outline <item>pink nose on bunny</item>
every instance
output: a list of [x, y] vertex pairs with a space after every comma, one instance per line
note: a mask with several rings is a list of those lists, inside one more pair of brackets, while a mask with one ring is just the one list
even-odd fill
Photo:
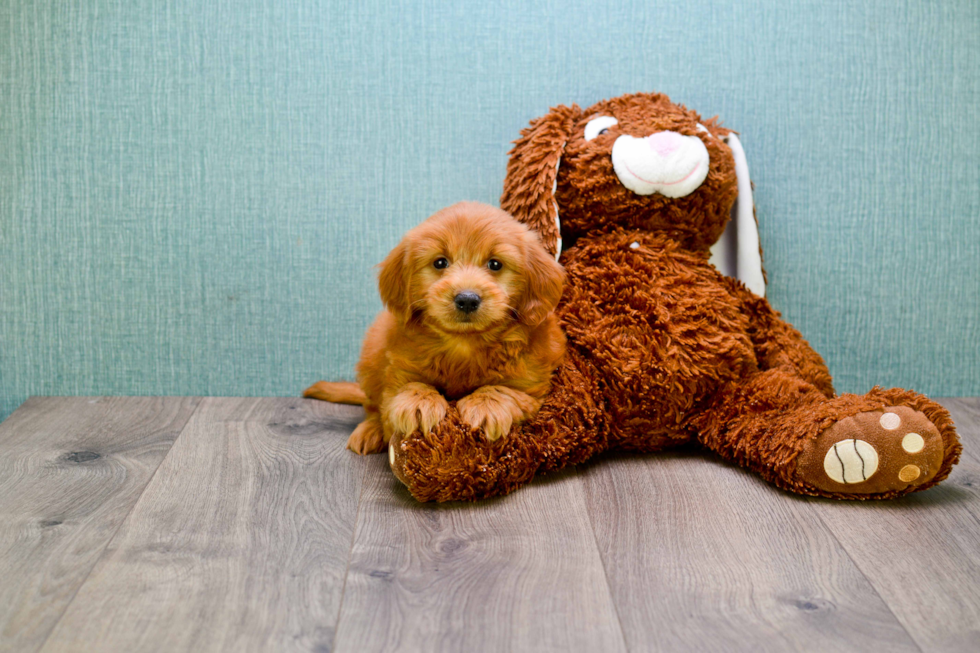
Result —
[[651, 149], [664, 158], [666, 158], [680, 147], [684, 142], [684, 137], [680, 134], [670, 131], [662, 131], [649, 136], [645, 139]]

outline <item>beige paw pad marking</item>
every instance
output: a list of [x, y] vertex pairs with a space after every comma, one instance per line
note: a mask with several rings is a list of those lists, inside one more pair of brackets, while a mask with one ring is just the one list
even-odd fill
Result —
[[917, 466], [909, 464], [904, 466], [899, 472], [898, 476], [901, 481], [908, 483], [917, 479], [920, 475], [921, 471]]
[[882, 428], [886, 430], [896, 430], [901, 424], [901, 418], [895, 413], [886, 412], [881, 417], [879, 421]]
[[916, 433], [907, 433], [902, 440], [902, 447], [905, 452], [910, 453], [918, 453], [924, 448], [925, 442], [923, 437]]
[[390, 466], [394, 466], [395, 462], [395, 458], [396, 456], [394, 446], [393, 444], [389, 444], [388, 457]]
[[850, 484], [864, 482], [877, 471], [879, 461], [876, 449], [871, 445], [863, 440], [847, 439], [835, 443], [828, 451], [824, 459], [824, 470], [831, 479], [838, 483]]

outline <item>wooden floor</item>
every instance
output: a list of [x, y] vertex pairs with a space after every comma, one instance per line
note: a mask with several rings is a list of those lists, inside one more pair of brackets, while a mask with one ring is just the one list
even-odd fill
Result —
[[346, 437], [359, 420], [361, 409], [300, 399], [184, 398], [31, 398], [0, 426], [0, 650], [5, 651], [590, 651], [890, 651], [980, 650], [980, 399], [947, 400], [966, 446], [963, 460], [941, 487], [891, 502], [837, 502], [792, 496], [697, 450], [650, 456], [613, 456], [539, 481], [511, 496], [476, 504], [417, 504], [391, 475], [385, 456], [359, 457], [344, 450]]

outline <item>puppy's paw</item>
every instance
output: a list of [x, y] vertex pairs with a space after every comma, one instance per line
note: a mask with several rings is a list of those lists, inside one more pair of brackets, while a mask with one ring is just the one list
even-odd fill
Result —
[[490, 441], [494, 441], [508, 434], [513, 424], [518, 423], [534, 415], [541, 403], [525, 393], [501, 386], [484, 386], [458, 401], [457, 406], [461, 419], [474, 429], [482, 429]]
[[355, 453], [363, 455], [369, 454], [378, 453], [384, 450], [385, 446], [383, 435], [383, 431], [379, 422], [375, 419], [370, 419], [362, 422], [357, 426], [349, 438], [347, 448]]
[[391, 399], [386, 408], [386, 419], [394, 431], [404, 433], [411, 433], [420, 428], [424, 434], [428, 434], [445, 416], [448, 409], [448, 403], [442, 395], [433, 387], [422, 383], [409, 383], [402, 387], [400, 391]]

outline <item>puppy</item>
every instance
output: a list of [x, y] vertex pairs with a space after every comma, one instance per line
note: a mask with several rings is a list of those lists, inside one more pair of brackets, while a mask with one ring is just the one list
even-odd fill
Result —
[[385, 307], [367, 331], [357, 371], [359, 384], [318, 382], [306, 390], [304, 396], [333, 401], [364, 404], [366, 417], [349, 438], [348, 448], [363, 455], [384, 450], [393, 433], [430, 432], [445, 416], [449, 400], [456, 400], [461, 419], [494, 441], [507, 434], [513, 424], [534, 417], [549, 390], [551, 375], [565, 353], [565, 338], [553, 313], [563, 289], [564, 271], [540, 244], [535, 234], [503, 211], [480, 203], [463, 202], [441, 210], [410, 231], [380, 265], [379, 289]]

